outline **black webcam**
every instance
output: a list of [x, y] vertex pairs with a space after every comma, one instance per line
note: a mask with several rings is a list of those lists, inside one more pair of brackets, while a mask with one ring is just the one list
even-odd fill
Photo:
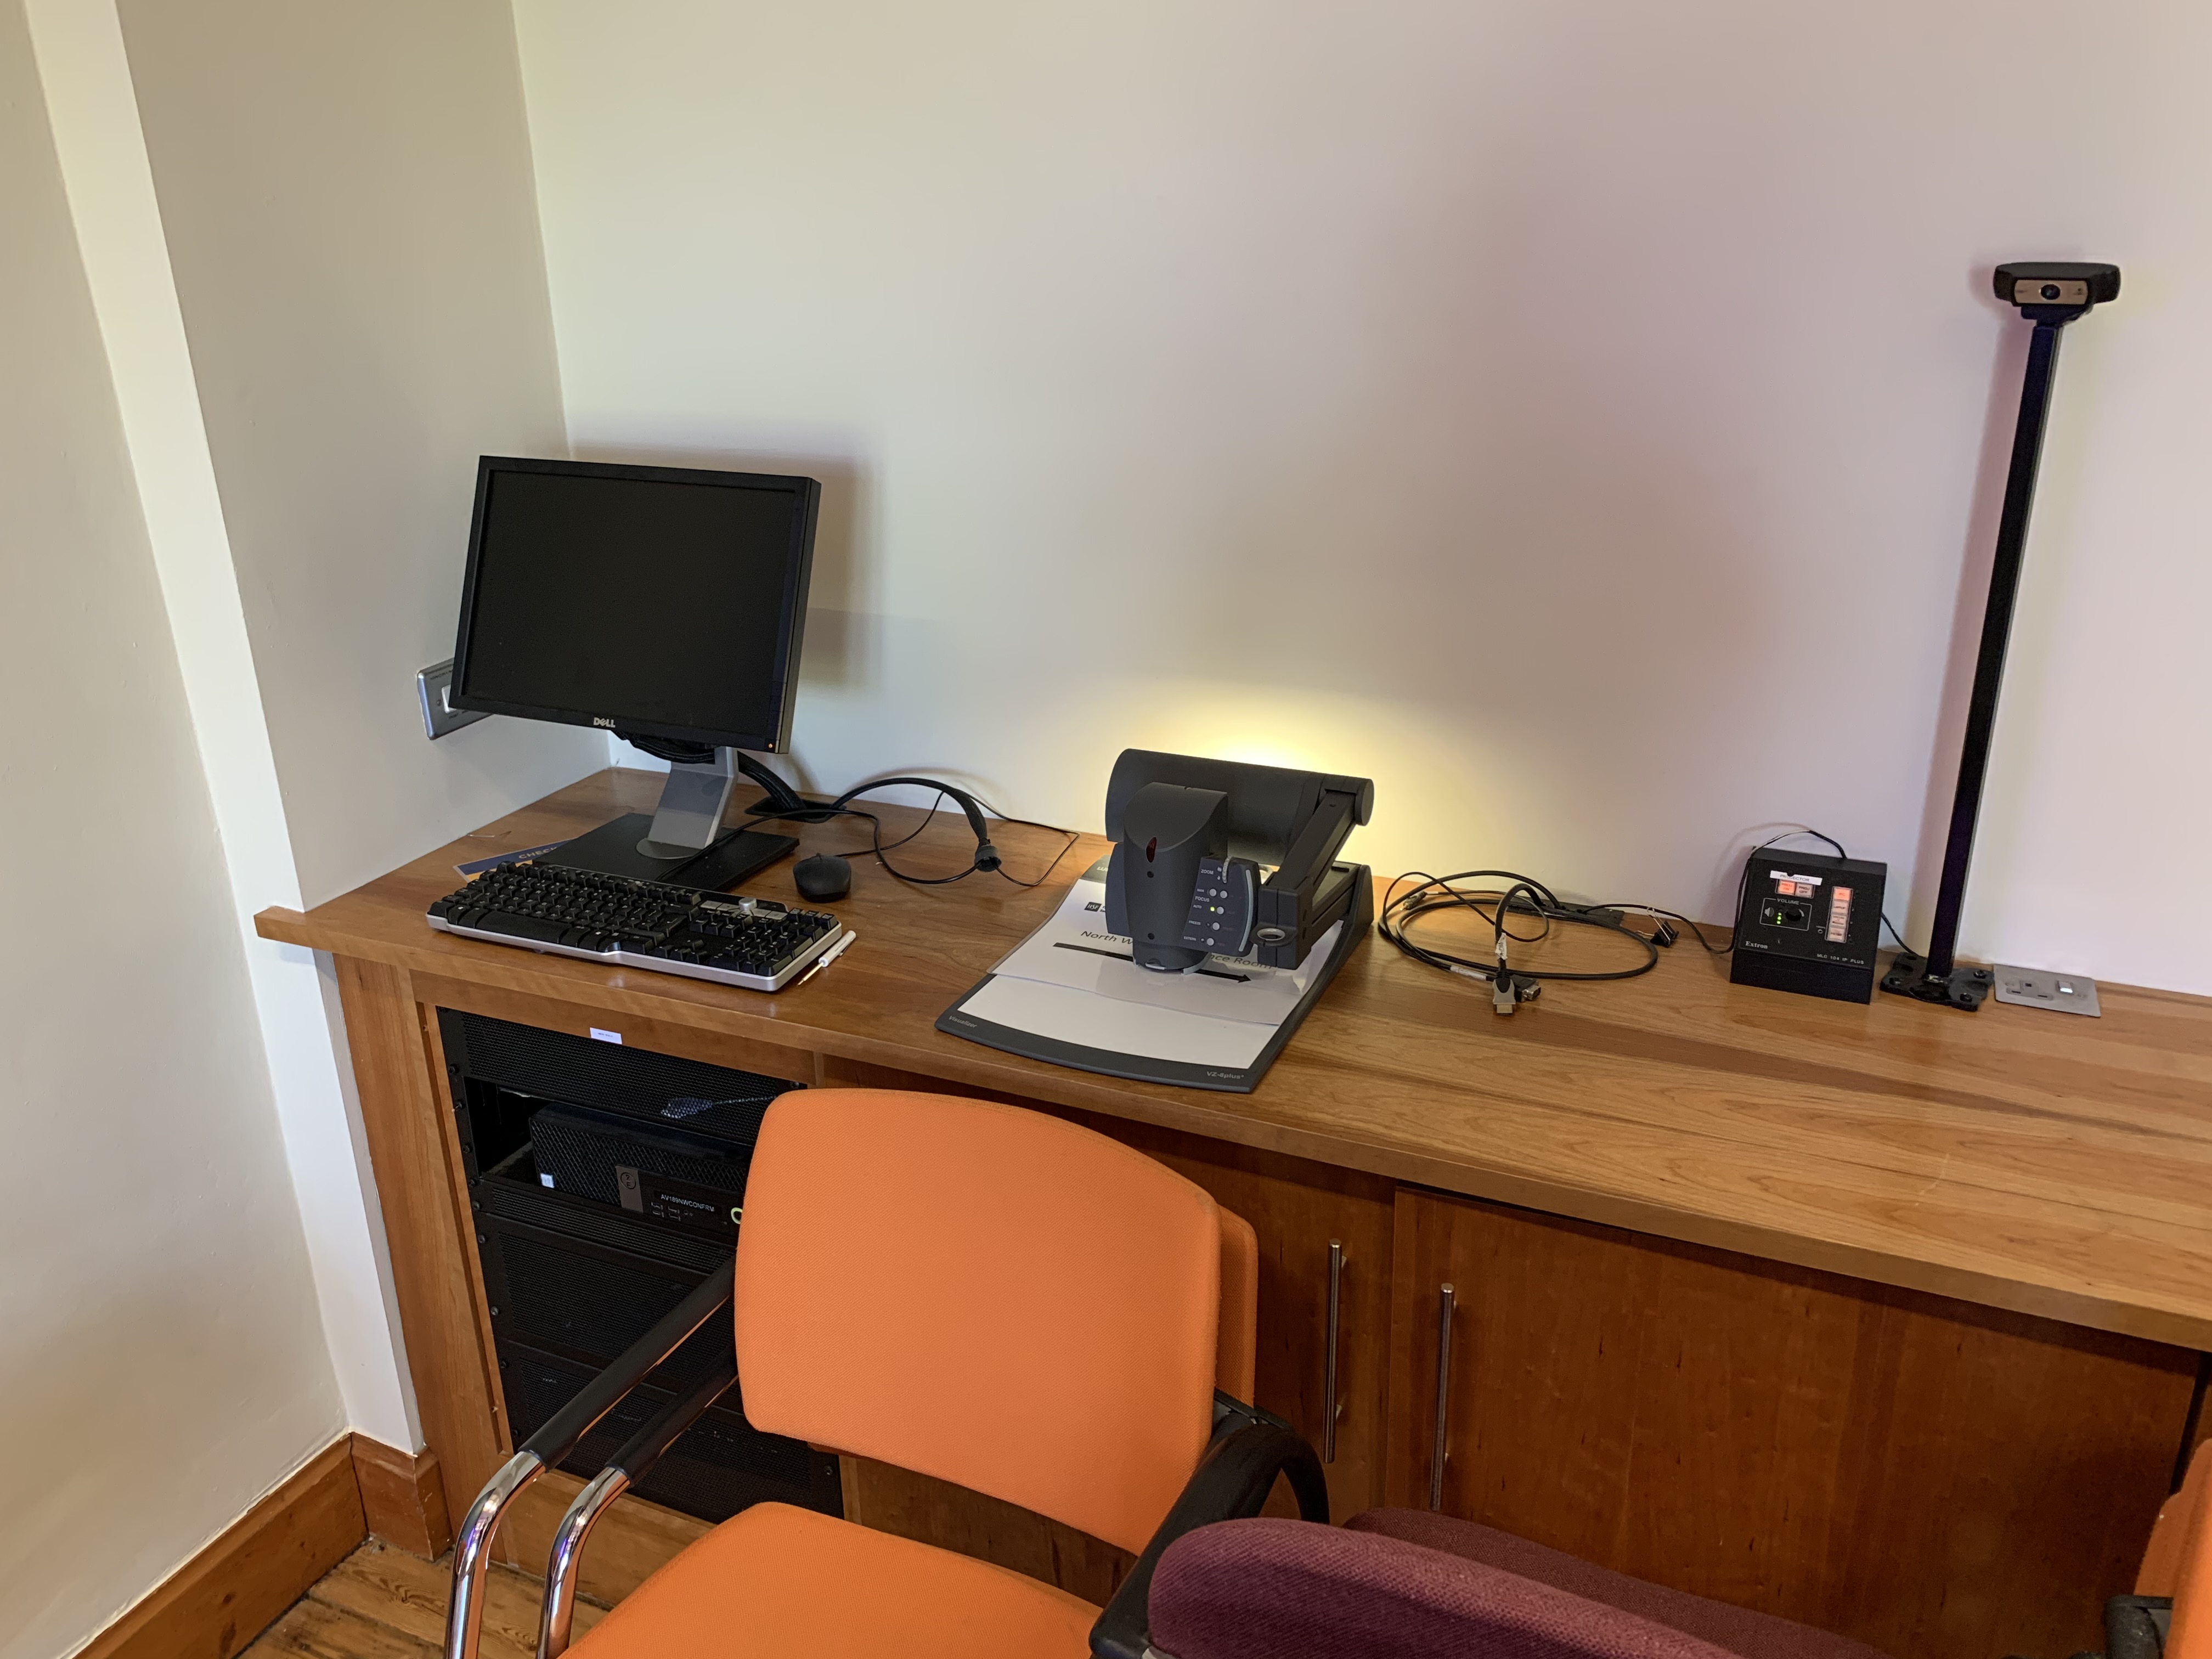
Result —
[[2039, 320], [2045, 314], [2070, 318], [2081, 314], [2096, 304], [2117, 299], [2120, 287], [2120, 269], [2111, 264], [2067, 262], [2013, 262], [1996, 266], [1992, 282], [1996, 298], [2019, 307], [2029, 318]]

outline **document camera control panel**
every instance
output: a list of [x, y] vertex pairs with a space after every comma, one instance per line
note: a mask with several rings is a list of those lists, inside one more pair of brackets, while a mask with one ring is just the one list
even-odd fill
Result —
[[1230, 957], [1243, 956], [1250, 947], [1256, 905], [1257, 866], [1248, 859], [1208, 857], [1199, 860], [1198, 875], [1180, 945]]

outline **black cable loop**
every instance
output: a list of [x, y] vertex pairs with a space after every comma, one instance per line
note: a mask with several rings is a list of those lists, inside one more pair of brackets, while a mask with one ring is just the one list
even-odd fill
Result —
[[[1013, 884], [1026, 889], [1042, 885], [1080, 838], [1080, 834], [1055, 826], [1006, 817], [977, 795], [933, 779], [900, 777], [878, 779], [863, 784], [828, 802], [809, 803], [801, 810], [756, 810], [744, 814], [748, 823], [769, 821], [818, 824], [840, 817], [866, 818], [872, 826], [870, 845], [838, 856], [869, 852], [885, 872], [903, 884], [917, 886], [951, 884], [965, 879], [985, 866], [976, 862], [951, 876], [930, 878], [900, 871], [884, 854], [909, 842], [928, 828], [945, 799], [950, 799], [988, 811], [1002, 821], [1048, 830], [1068, 838], [1039, 878], [1026, 881], [1008, 874], [1000, 864], [989, 867]], [[883, 822], [878, 815], [848, 804], [869, 791], [896, 784], [934, 787], [938, 792], [924, 820], [904, 836], [886, 845], [882, 839]]]
[[[1659, 946], [1650, 939], [1622, 924], [1589, 913], [1601, 908], [1567, 904], [1540, 882], [1515, 872], [1479, 869], [1437, 878], [1423, 872], [1407, 872], [1392, 881], [1376, 925], [1378, 933], [1404, 954], [1434, 968], [1471, 971], [1486, 979], [1496, 976], [1496, 961], [1474, 961], [1415, 941], [1407, 930], [1422, 915], [1454, 908], [1466, 908], [1492, 925], [1493, 937], [1530, 944], [1548, 936], [1554, 924], [1585, 926], [1633, 940], [1644, 950], [1645, 960], [1633, 968], [1605, 971], [1535, 970], [1515, 965], [1509, 969], [1516, 980], [1591, 982], [1626, 980], [1651, 971], [1659, 960]], [[1541, 931], [1523, 936], [1505, 927], [1508, 914], [1533, 914], [1542, 924]], [[1498, 891], [1464, 890], [1459, 884], [1483, 879], [1500, 879], [1508, 884]], [[1525, 898], [1529, 910], [1514, 912], [1516, 898]], [[1401, 895], [1399, 890], [1407, 881], [1417, 884]]]

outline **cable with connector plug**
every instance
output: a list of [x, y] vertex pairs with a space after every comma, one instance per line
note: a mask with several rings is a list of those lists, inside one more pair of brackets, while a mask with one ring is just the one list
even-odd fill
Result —
[[[1480, 869], [1438, 878], [1419, 872], [1404, 873], [1391, 883], [1376, 925], [1378, 933], [1406, 955], [1425, 964], [1491, 984], [1494, 1012], [1510, 1015], [1518, 1004], [1538, 996], [1545, 981], [1607, 981], [1633, 978], [1650, 971], [1658, 963], [1660, 945], [1653, 939], [1627, 927], [1620, 908], [1573, 904], [1561, 900], [1545, 884], [1516, 872]], [[1632, 940], [1643, 948], [1646, 959], [1633, 967], [1609, 970], [1534, 970], [1511, 964], [1508, 942], [1536, 943], [1549, 935], [1554, 925], [1585, 926]], [[1413, 939], [1407, 929], [1421, 917], [1455, 908], [1468, 908], [1492, 927], [1492, 959], [1474, 961]], [[1536, 933], [1519, 933], [1506, 926], [1507, 917], [1525, 915], [1543, 924]], [[1480, 880], [1502, 881], [1507, 884], [1498, 889], [1468, 889], [1459, 884]], [[1418, 884], [1402, 894], [1398, 890], [1407, 881]]]
[[[1660, 951], [1677, 944], [1684, 928], [1712, 956], [1728, 955], [1736, 948], [1733, 933], [1718, 945], [1694, 919], [1641, 901], [1583, 904], [1563, 901], [1541, 883], [1512, 872], [1481, 869], [1437, 878], [1422, 872], [1407, 872], [1393, 880], [1376, 925], [1379, 934], [1414, 961], [1492, 985], [1493, 1009], [1503, 1015], [1538, 994], [1544, 981], [1607, 981], [1638, 977], [1656, 967]], [[1645, 961], [1629, 968], [1607, 971], [1533, 970], [1513, 966], [1509, 958], [1509, 941], [1531, 945], [1549, 936], [1554, 924], [1579, 925], [1619, 934], [1644, 947]], [[1408, 935], [1409, 926], [1422, 916], [1459, 907], [1469, 909], [1492, 926], [1494, 961], [1475, 961], [1417, 942]], [[1841, 842], [1820, 831], [1808, 829], [1786, 831], [1759, 844], [1753, 853], [1798, 836], [1808, 836], [1831, 847], [1838, 859], [1849, 857]], [[1507, 916], [1531, 916], [1543, 924], [1535, 933], [1517, 933], [1506, 925]], [[1628, 915], [1649, 915], [1654, 928], [1649, 935], [1626, 925]], [[1458, 884], [1476, 880], [1503, 881], [1502, 888], [1466, 890]], [[1737, 909], [1741, 915], [1750, 869], [1747, 861], [1739, 885]], [[1885, 914], [1881, 921], [1903, 946], [1902, 935]], [[1407, 881], [1418, 884], [1402, 895], [1398, 890]]]
[[1701, 924], [1680, 914], [1644, 902], [1610, 901], [1592, 908], [1646, 915], [1655, 922], [1655, 932], [1649, 937], [1662, 948], [1671, 948], [1682, 937], [1674, 923], [1689, 930], [1705, 951], [1713, 955], [1725, 955], [1734, 949], [1733, 941], [1716, 945], [1707, 936]]

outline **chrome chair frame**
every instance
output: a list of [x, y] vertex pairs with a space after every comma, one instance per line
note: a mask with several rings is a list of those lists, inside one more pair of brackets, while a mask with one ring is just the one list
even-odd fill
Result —
[[[1326, 1524], [1330, 1515], [1322, 1465], [1310, 1445], [1284, 1420], [1217, 1390], [1212, 1412], [1212, 1435], [1185, 1486], [1090, 1633], [1089, 1644], [1095, 1659], [1171, 1659], [1148, 1642], [1148, 1589], [1159, 1558], [1175, 1540], [1199, 1526], [1259, 1514], [1279, 1475], [1289, 1478], [1302, 1519]], [[583, 1547], [598, 1519], [736, 1379], [733, 1360], [727, 1375], [710, 1376], [684, 1398], [665, 1408], [580, 1492], [560, 1522], [548, 1559], [538, 1659], [560, 1659], [570, 1644], [577, 1576]]]
[[446, 1659], [478, 1659], [486, 1574], [496, 1528], [520, 1494], [545, 1469], [569, 1457], [586, 1434], [653, 1370], [732, 1299], [734, 1259], [711, 1275], [549, 1419], [501, 1468], [479, 1493], [464, 1519], [455, 1542], [448, 1615], [443, 1651]]
[[583, 1547], [599, 1519], [617, 1498], [641, 1481], [674, 1442], [737, 1382], [735, 1358], [726, 1355], [691, 1391], [665, 1407], [619, 1450], [607, 1466], [579, 1492], [556, 1528], [547, 1565], [537, 1659], [557, 1659], [570, 1645], [578, 1577]]

